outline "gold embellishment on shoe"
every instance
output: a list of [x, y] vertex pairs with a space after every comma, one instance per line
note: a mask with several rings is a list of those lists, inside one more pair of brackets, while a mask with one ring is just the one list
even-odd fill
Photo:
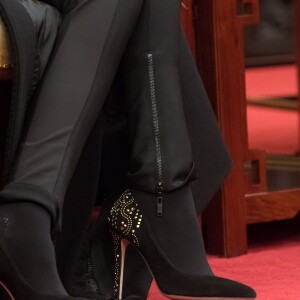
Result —
[[114, 291], [115, 297], [119, 293], [119, 299], [120, 297], [120, 291], [122, 291], [123, 273], [125, 254], [128, 241], [131, 242], [137, 246], [139, 246], [139, 240], [137, 234], [142, 224], [143, 216], [140, 211], [138, 204], [133, 197], [130, 191], [126, 190], [119, 198], [114, 204], [107, 219], [111, 227], [111, 230], [114, 248], [115, 258], [114, 285]]
[[117, 253], [121, 253], [120, 244], [120, 239], [119, 235], [113, 232], [112, 231], [112, 236], [114, 248], [115, 257], [114, 268], [114, 294], [115, 296], [118, 292], [119, 288], [120, 268], [120, 254]]
[[143, 216], [140, 211], [138, 204], [133, 197], [130, 191], [126, 190], [119, 198], [115, 203], [112, 208], [110, 212], [110, 216], [108, 219], [112, 227], [112, 229], [118, 232], [122, 235], [122, 239], [128, 237], [129, 241], [132, 241], [135, 245], [139, 246], [139, 240], [137, 236], [137, 232], [140, 228], [142, 223]]

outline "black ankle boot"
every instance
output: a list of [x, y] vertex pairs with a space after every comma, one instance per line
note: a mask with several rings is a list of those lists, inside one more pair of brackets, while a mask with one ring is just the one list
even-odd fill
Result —
[[54, 249], [50, 233], [50, 217], [46, 210], [34, 204], [25, 203], [2, 204], [0, 211], [0, 287], [5, 290], [8, 299], [17, 300], [70, 300], [75, 298], [68, 296], [61, 283], [57, 272]]
[[190, 185], [186, 186], [173, 192], [165, 193], [163, 198], [161, 214], [158, 217], [157, 205], [155, 195], [135, 190], [131, 190], [135, 199], [141, 199], [138, 204], [143, 212], [144, 216], [148, 221], [150, 227], [160, 246], [172, 264], [176, 266], [181, 271], [189, 274], [204, 275], [214, 275], [208, 263], [200, 226], [196, 212], [194, 201]]
[[[205, 259], [198, 256], [198, 252], [193, 253], [192, 247], [202, 248], [199, 237], [200, 232], [196, 233], [193, 224], [196, 218], [189, 214], [193, 209], [189, 207], [190, 201], [185, 197], [189, 191], [175, 191], [170, 196], [165, 193], [166, 203], [163, 215], [156, 216], [155, 204], [156, 196], [134, 190], [127, 190], [119, 198], [111, 210], [108, 220], [111, 227], [115, 248], [115, 267], [116, 279], [115, 286], [116, 296], [122, 299], [122, 295], [124, 268], [124, 261], [128, 244], [134, 245], [149, 267], [162, 294], [171, 299], [245, 299], [255, 299], [256, 295], [255, 291], [249, 287], [240, 283], [212, 275]], [[196, 269], [202, 265], [206, 268], [207, 275], [201, 270]], [[182, 211], [175, 206], [182, 201]], [[194, 262], [197, 267], [193, 267]], [[174, 199], [174, 205], [171, 204]]]

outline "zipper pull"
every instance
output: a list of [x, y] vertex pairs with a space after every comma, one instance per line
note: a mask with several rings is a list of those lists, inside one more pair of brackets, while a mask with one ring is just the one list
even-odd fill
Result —
[[157, 215], [158, 217], [162, 217], [163, 213], [163, 187], [161, 182], [158, 183], [157, 194], [158, 194], [157, 199]]

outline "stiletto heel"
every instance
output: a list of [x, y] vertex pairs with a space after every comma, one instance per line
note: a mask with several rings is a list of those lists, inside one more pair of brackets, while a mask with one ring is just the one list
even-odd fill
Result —
[[115, 262], [114, 269], [115, 277], [114, 288], [115, 296], [119, 297], [118, 298], [118, 299], [122, 299], [123, 293], [123, 285], [125, 266], [125, 259], [127, 247], [129, 243], [126, 239], [122, 239], [120, 235], [117, 233], [112, 231], [112, 238], [114, 246], [114, 250]]
[[[182, 299], [205, 300], [213, 299], [224, 300], [234, 299], [235, 300], [250, 300], [255, 299], [256, 295], [253, 289], [240, 283], [226, 279], [210, 275], [200, 275], [190, 274], [182, 271], [177, 268], [166, 255], [152, 231], [145, 214], [142, 210], [139, 200], [135, 198], [130, 190], [126, 190], [115, 203], [112, 208], [108, 217], [108, 221], [111, 227], [115, 246], [115, 255], [116, 260], [115, 277], [116, 282], [115, 289], [115, 295], [121, 299], [122, 294], [123, 264], [126, 248], [129, 243], [134, 245], [147, 264], [156, 281], [158, 287], [162, 294], [171, 299]], [[176, 227], [174, 229], [176, 234]]]

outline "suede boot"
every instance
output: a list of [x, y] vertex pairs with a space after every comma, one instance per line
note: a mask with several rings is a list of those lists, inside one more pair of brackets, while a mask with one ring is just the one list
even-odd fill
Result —
[[20, 203], [6, 204], [1, 205], [0, 214], [0, 284], [7, 294], [17, 300], [46, 300], [54, 299], [61, 300], [76, 299], [68, 296], [60, 281], [57, 270], [54, 249], [50, 233], [51, 229], [51, 223], [50, 216], [44, 208], [34, 204], [23, 202]]

